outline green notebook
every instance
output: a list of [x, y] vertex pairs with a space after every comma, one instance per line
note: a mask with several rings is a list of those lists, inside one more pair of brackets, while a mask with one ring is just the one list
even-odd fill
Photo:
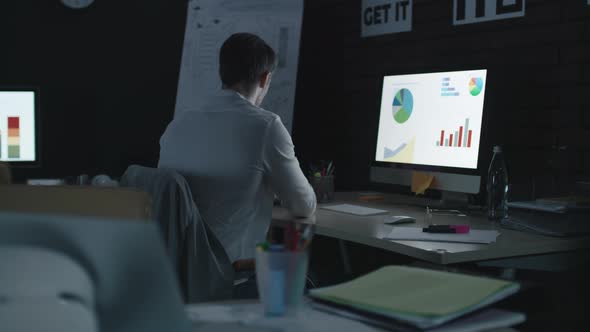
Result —
[[420, 328], [429, 328], [451, 320], [500, 300], [518, 291], [519, 287], [517, 283], [481, 277], [401, 266], [388, 266], [346, 283], [330, 287], [311, 290], [311, 297], [343, 305], [364, 311], [368, 311], [409, 323]]

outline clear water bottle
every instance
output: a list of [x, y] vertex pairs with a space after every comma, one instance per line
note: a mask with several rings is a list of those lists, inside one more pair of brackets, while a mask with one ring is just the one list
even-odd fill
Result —
[[508, 173], [503, 152], [501, 146], [495, 146], [493, 149], [493, 157], [488, 171], [487, 186], [488, 220], [500, 220], [507, 216], [508, 209], [507, 205], [509, 185], [508, 178]]

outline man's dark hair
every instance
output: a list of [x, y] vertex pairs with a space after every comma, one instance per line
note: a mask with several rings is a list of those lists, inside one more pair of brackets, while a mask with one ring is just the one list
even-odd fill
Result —
[[256, 35], [248, 33], [237, 33], [230, 36], [223, 44], [220, 51], [219, 64], [219, 72], [224, 86], [232, 86], [238, 83], [244, 83], [249, 86], [257, 83], [263, 73], [268, 72], [273, 72], [276, 67], [276, 55], [274, 51], [266, 42]]

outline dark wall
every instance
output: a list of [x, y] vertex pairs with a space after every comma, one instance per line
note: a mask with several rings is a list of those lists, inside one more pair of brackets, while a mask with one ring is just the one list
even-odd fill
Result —
[[[505, 144], [513, 180], [526, 188], [535, 178], [538, 190], [552, 190], [559, 184], [590, 176], [590, 49], [590, 10], [584, 0], [528, 0], [526, 17], [456, 27], [452, 25], [452, 0], [415, 0], [413, 32], [366, 38], [360, 38], [360, 0], [307, 0], [304, 17], [294, 125], [294, 139], [298, 155], [304, 160], [333, 159], [336, 165], [337, 187], [341, 189], [367, 187], [369, 170], [375, 143], [381, 75], [418, 71], [483, 67], [489, 69], [487, 100], [489, 144]], [[7, 0], [0, 2], [0, 85], [30, 85], [40, 87], [42, 95], [42, 169], [17, 171], [24, 176], [60, 176], [104, 172], [118, 176], [129, 163], [154, 164], [157, 160], [159, 138], [173, 114], [186, 18], [186, 0], [97, 0], [88, 10], [76, 11], [65, 8], [56, 0]], [[491, 147], [485, 146], [484, 165], [489, 158]]]
[[460, 26], [452, 26], [453, 0], [414, 0], [414, 27], [412, 32], [367, 38], [360, 38], [360, 1], [336, 0], [306, 2], [295, 123], [295, 141], [299, 154], [309, 159], [334, 159], [336, 164], [337, 187], [344, 189], [368, 186], [369, 162], [374, 152], [382, 75], [429, 70], [453, 70], [463, 68], [488, 68], [486, 106], [489, 118], [487, 141], [482, 159], [485, 168], [491, 156], [491, 144], [503, 144], [507, 152], [510, 171], [517, 191], [530, 193], [533, 177], [537, 185], [537, 194], [559, 191], [561, 185], [590, 176], [590, 9], [583, 0], [527, 0], [526, 17]]
[[132, 162], [153, 163], [157, 160], [158, 139], [173, 114], [185, 23], [186, 1], [98, 0], [88, 9], [72, 10], [65, 7], [57, 0], [6, 0], [0, 2], [0, 31], [2, 44], [0, 54], [0, 85], [22, 85], [39, 87], [41, 95], [41, 132], [42, 168], [16, 171], [20, 177], [45, 176], [58, 177], [86, 173], [106, 172], [110, 174], [121, 174], [125, 167]]

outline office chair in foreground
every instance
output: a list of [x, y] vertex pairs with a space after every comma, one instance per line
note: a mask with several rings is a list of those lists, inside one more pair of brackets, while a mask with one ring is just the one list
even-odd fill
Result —
[[132, 221], [85, 217], [69, 217], [34, 214], [0, 213], [0, 313], [0, 331], [72, 331], [93, 332], [98, 331], [123, 332], [190, 331], [190, 324], [186, 316], [177, 283], [156, 225]]

